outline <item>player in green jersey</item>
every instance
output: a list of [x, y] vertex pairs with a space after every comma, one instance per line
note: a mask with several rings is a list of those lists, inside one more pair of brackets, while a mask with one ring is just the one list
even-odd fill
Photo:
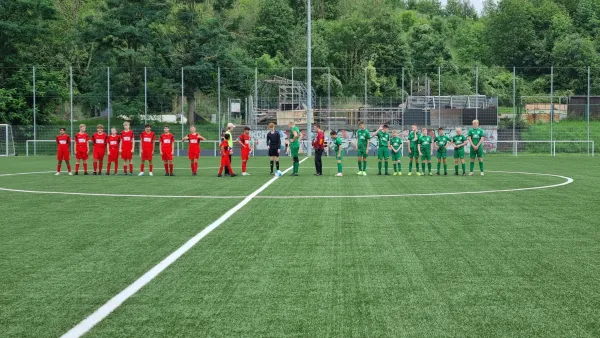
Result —
[[446, 161], [447, 153], [446, 145], [452, 141], [444, 132], [444, 128], [440, 127], [438, 129], [438, 134], [434, 140], [437, 149], [436, 153], [437, 161], [437, 170], [436, 175], [439, 176], [440, 174], [440, 169], [441, 163], [443, 160], [444, 174], [446, 177], [447, 173], [447, 159]]
[[456, 136], [452, 137], [452, 141], [454, 148], [454, 157], [455, 171], [455, 175], [458, 175], [458, 164], [460, 159], [462, 166], [462, 175], [465, 176], [466, 174], [466, 168], [464, 156], [465, 156], [464, 148], [467, 143], [467, 138], [462, 134], [462, 130], [459, 126], [456, 130]]
[[423, 128], [421, 136], [418, 141], [417, 146], [418, 144], [418, 153], [421, 158], [421, 162], [423, 175], [425, 175], [425, 167], [427, 162], [428, 173], [431, 177], [433, 175], [431, 171], [432, 168], [431, 163], [431, 149], [432, 137], [428, 135], [427, 128]]
[[357, 137], [358, 159], [358, 166], [359, 170], [358, 175], [366, 176], [368, 151], [369, 149], [369, 144], [371, 136], [369, 131], [366, 129], [363, 121], [359, 121], [359, 128], [357, 132]]
[[330, 133], [331, 139], [332, 140], [335, 153], [336, 157], [338, 173], [334, 176], [338, 177], [342, 177], [343, 175], [342, 171], [343, 147], [343, 143], [342, 139], [338, 136], [336, 131], [333, 129]]
[[468, 132], [468, 140], [471, 145], [470, 150], [470, 171], [469, 176], [473, 176], [474, 165], [475, 163], [475, 158], [477, 157], [479, 164], [480, 171], [482, 177], [484, 174], [484, 166], [483, 162], [484, 152], [484, 142], [485, 136], [483, 129], [479, 128], [479, 121], [474, 119], [473, 123], [473, 127]]
[[412, 176], [413, 158], [416, 165], [416, 172], [417, 176], [420, 176], [419, 169], [419, 158], [418, 145], [418, 141], [422, 134], [418, 131], [417, 125], [412, 125], [411, 130], [408, 137], [409, 143], [409, 147], [408, 151], [409, 155], [409, 165], [408, 176]]
[[382, 162], [385, 161], [385, 175], [389, 175], [388, 171], [389, 165], [389, 156], [390, 140], [389, 129], [388, 125], [384, 124], [378, 130], [376, 136], [378, 140], [378, 175], [382, 175]]
[[398, 131], [394, 130], [392, 133], [392, 137], [390, 141], [391, 147], [391, 155], [393, 163], [394, 169], [393, 176], [402, 176], [401, 158], [402, 156], [402, 140], [399, 136]]
[[289, 146], [291, 155], [293, 159], [293, 171], [291, 176], [298, 176], [299, 164], [299, 152], [300, 144], [299, 139], [301, 135], [299, 128], [296, 126], [294, 121], [290, 121], [288, 125], [290, 129], [289, 134]]

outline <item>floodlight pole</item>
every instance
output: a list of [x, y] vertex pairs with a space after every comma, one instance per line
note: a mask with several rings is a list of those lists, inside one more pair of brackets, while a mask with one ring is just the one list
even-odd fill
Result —
[[[73, 70], [72, 66], [69, 67], [70, 73], [70, 135], [73, 139], [74, 136], [73, 131]], [[74, 144], [72, 141], [70, 146], [73, 151]]]
[[107, 112], [108, 118], [107, 127], [107, 131], [110, 131], [110, 87], [110, 67], [107, 67]]
[[550, 151], [552, 156], [553, 152], [552, 148], [553, 149], [552, 145], [553, 139], [553, 123], [554, 109], [553, 98], [554, 90], [553, 86], [554, 76], [554, 68], [555, 67], [551, 66], [551, 80], [550, 87], [551, 85], [550, 92], [550, 142], [551, 146]]
[[[37, 155], [37, 141], [36, 143], [37, 137], [36, 114], [36, 78], [35, 67], [33, 67], [33, 73], [32, 77], [33, 83], [33, 113], [34, 133], [34, 155]], [[8, 128], [7, 130], [7, 136], [8, 134]]]
[[307, 30], [307, 91], [308, 89], [307, 98], [307, 155], [311, 157], [312, 151], [310, 144], [310, 140], [312, 139], [311, 130], [312, 103], [312, 86], [311, 82], [312, 80], [311, 74], [312, 70], [311, 67], [311, 0], [307, 0], [307, 15], [308, 19]]

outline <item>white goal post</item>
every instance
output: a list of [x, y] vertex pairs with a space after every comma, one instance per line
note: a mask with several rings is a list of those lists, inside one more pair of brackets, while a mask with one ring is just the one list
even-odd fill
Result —
[[16, 152], [14, 140], [14, 136], [12, 126], [8, 124], [0, 124], [0, 156], [15, 156]]

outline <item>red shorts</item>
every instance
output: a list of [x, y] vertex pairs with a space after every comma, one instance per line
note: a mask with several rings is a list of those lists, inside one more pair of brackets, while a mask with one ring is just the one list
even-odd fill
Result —
[[143, 148], [141, 157], [142, 161], [152, 161], [153, 155], [153, 154], [152, 150], [144, 150]]
[[172, 155], [171, 151], [163, 151], [162, 157], [161, 155], [163, 161], [172, 161], [173, 159], [173, 153]]
[[133, 155], [131, 151], [132, 150], [122, 150], [121, 155], [121, 159], [128, 161], [132, 160]]
[[88, 160], [89, 156], [89, 153], [85, 150], [77, 150], [76, 153], [76, 159], [79, 160]]
[[94, 150], [93, 155], [93, 159], [96, 160], [103, 160], [105, 156], [106, 152], [105, 150]]
[[108, 157], [108, 162], [118, 162], [119, 154], [118, 155], [118, 150], [114, 151], [111, 151], [110, 155]]
[[60, 161], [69, 161], [70, 159], [70, 153], [69, 149], [58, 149], [57, 154], [57, 160]]
[[250, 155], [250, 151], [248, 150], [242, 150], [241, 153], [241, 160], [244, 161], [248, 161]]
[[199, 159], [200, 155], [200, 152], [198, 151], [188, 151], [188, 157], [190, 160]]
[[230, 165], [230, 161], [228, 156], [221, 156], [221, 166], [228, 166]]

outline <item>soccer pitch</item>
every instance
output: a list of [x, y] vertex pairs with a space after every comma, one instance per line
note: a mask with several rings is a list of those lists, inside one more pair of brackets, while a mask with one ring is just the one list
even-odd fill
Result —
[[[269, 177], [269, 158], [251, 158], [247, 167], [251, 176], [216, 178], [219, 158], [201, 158], [198, 176], [192, 178], [187, 159], [175, 158], [175, 177], [163, 177], [162, 164], [156, 160], [154, 177], [96, 176], [53, 176], [56, 163], [53, 157], [21, 158], [0, 158], [0, 337], [55, 337], [63, 335], [240, 202], [248, 202], [120, 306], [87, 333], [85, 337], [289, 337], [442, 336], [461, 337], [600, 336], [600, 223], [597, 208], [600, 203], [600, 162], [589, 156], [486, 157], [486, 176], [462, 177], [453, 176], [454, 165], [449, 158], [449, 176], [407, 176], [408, 158], [402, 158], [404, 176], [377, 176], [377, 159], [369, 158], [369, 176], [359, 178], [355, 157], [344, 158], [344, 177], [335, 177], [335, 161], [324, 159], [324, 177], [315, 177], [312, 157], [300, 164], [300, 177]], [[282, 170], [291, 166], [291, 159], [282, 158]], [[239, 174], [240, 158], [234, 156], [234, 169]]]

